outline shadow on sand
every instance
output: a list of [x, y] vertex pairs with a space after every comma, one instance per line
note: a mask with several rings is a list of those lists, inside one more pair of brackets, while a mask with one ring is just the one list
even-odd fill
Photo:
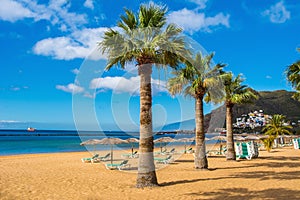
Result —
[[187, 193], [184, 195], [189, 196], [193, 196], [197, 199], [199, 199], [202, 197], [207, 197], [204, 199], [219, 200], [229, 199], [232, 200], [241, 200], [239, 199], [248, 200], [260, 199], [277, 200], [296, 199], [300, 199], [300, 195], [299, 190], [292, 190], [281, 188], [274, 188], [265, 190], [257, 191], [252, 191], [247, 188], [234, 188], [230, 189], [223, 189], [213, 192], [205, 192], [199, 191], [199, 193]]

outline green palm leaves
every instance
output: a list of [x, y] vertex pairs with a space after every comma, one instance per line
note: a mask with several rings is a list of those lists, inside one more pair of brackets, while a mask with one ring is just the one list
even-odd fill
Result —
[[272, 116], [272, 118], [263, 130], [263, 132], [264, 130], [266, 135], [278, 137], [280, 135], [287, 134], [291, 134], [290, 130], [288, 129], [292, 129], [292, 126], [288, 125], [285, 124], [285, 116], [277, 114], [276, 114]]
[[233, 74], [230, 72], [222, 75], [222, 79], [224, 80], [225, 92], [225, 100], [226, 104], [232, 105], [237, 104], [251, 103], [253, 100], [257, 99], [257, 97], [246, 85], [242, 85], [242, 83], [244, 80], [241, 74], [234, 78]]
[[[291, 83], [294, 88], [295, 88], [296, 92], [293, 96], [293, 97], [299, 101], [300, 101], [300, 61], [298, 61], [294, 63], [287, 68], [286, 73], [288, 81]], [[297, 50], [300, 52], [300, 49]]]
[[267, 123], [266, 127], [264, 127], [263, 132], [265, 132], [266, 135], [269, 135], [269, 138], [263, 139], [263, 142], [265, 146], [267, 151], [270, 152], [272, 148], [274, 141], [279, 135], [288, 134], [292, 134], [290, 130], [288, 129], [292, 129], [292, 126], [288, 125], [285, 124], [285, 116], [277, 114], [276, 114], [274, 115], [273, 115], [271, 120]]
[[214, 55], [213, 53], [209, 55], [203, 57], [201, 53], [197, 53], [195, 58], [186, 63], [186, 67], [173, 72], [174, 77], [169, 79], [168, 86], [169, 91], [173, 95], [177, 94], [182, 93], [186, 96], [191, 96], [195, 98], [197, 95], [201, 95], [202, 97], [207, 94], [209, 96], [208, 101], [217, 101], [221, 97], [223, 89], [223, 85], [219, 75], [220, 70], [225, 66], [220, 64], [213, 67], [211, 65], [212, 59]]
[[108, 30], [105, 34], [102, 42], [99, 43], [100, 50], [108, 55], [108, 62], [106, 68], [108, 70], [115, 65], [124, 68], [127, 63], [135, 62], [138, 66], [155, 63], [157, 66], [168, 65], [172, 67], [176, 67], [180, 61], [183, 61], [183, 56], [190, 55], [185, 45], [184, 37], [181, 35], [182, 29], [173, 24], [166, 25], [166, 19], [165, 15], [167, 10], [166, 7], [158, 6], [154, 4], [150, 4], [148, 5], [141, 5], [139, 12], [135, 15], [132, 11], [125, 9], [125, 15], [121, 15], [121, 20], [117, 23], [117, 28]]

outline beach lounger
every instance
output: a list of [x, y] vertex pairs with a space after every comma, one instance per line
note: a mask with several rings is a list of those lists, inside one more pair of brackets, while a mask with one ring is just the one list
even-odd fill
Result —
[[173, 161], [172, 155], [167, 156], [169, 157], [164, 158], [160, 158], [154, 157], [154, 160], [157, 162], [155, 163], [167, 164]]
[[294, 138], [293, 141], [294, 149], [300, 149], [300, 138]]
[[125, 158], [138, 158], [138, 152], [136, 151], [132, 154], [132, 153], [124, 154], [120, 155]]
[[95, 159], [99, 157], [99, 154], [95, 154], [93, 157], [87, 158], [83, 158], [80, 160], [84, 163], [89, 163], [93, 161]]
[[221, 155], [225, 156], [227, 151], [227, 148], [226, 147], [222, 147], [224, 148], [212, 149], [208, 150], [206, 153], [207, 156], [217, 155]]
[[193, 147], [189, 148], [186, 152], [187, 153], [194, 153], [194, 150], [191, 148]]
[[243, 143], [236, 143], [235, 145], [236, 155], [237, 159], [240, 159], [245, 158], [249, 160], [251, 160], [253, 155], [250, 150], [249, 147], [250, 146], [246, 144], [248, 143], [241, 142]]
[[93, 159], [92, 158], [92, 163], [100, 162], [101, 161], [105, 161], [109, 159], [111, 155], [111, 153], [107, 153], [105, 156], [101, 156], [101, 157], [98, 156], [97, 158]]
[[124, 160], [120, 163], [109, 163], [105, 164], [106, 168], [111, 170], [113, 169], [117, 169], [121, 170], [126, 168], [130, 168], [130, 164], [128, 164], [128, 160]]
[[181, 153], [190, 153], [188, 154], [193, 153], [194, 153], [194, 151], [191, 146], [190, 148], [186, 150], [182, 150]]
[[163, 149], [165, 150], [155, 152], [153, 153], [157, 155], [158, 154], [163, 154], [167, 152], [167, 149]]
[[163, 155], [168, 154], [166, 155], [173, 154], [176, 152], [175, 148], [173, 148], [168, 152], [167, 152], [162, 153]]

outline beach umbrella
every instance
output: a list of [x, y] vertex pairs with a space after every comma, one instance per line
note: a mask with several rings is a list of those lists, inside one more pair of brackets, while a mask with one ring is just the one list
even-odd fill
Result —
[[226, 141], [227, 140], [226, 136], [215, 136], [209, 139], [210, 140], [216, 140], [221, 142], [222, 141]]
[[162, 151], [162, 143], [165, 143], [164, 147], [165, 145], [166, 147], [166, 143], [172, 142], [175, 141], [173, 138], [169, 137], [163, 137], [159, 138], [153, 141], [156, 143], [160, 143], [161, 144], [160, 149], [161, 147], [161, 153]]
[[242, 133], [238, 135], [245, 137], [251, 134], [246, 133]]
[[99, 142], [99, 144], [108, 145], [110, 145], [111, 149], [111, 165], [113, 162], [113, 145], [117, 144], [128, 143], [129, 143], [128, 141], [120, 139], [121, 138], [103, 138], [105, 139], [101, 139]]
[[244, 141], [245, 139], [245, 137], [239, 136], [234, 136], [234, 140], [239, 141]]
[[196, 139], [193, 137], [191, 138], [182, 138], [175, 140], [179, 142], [184, 142], [184, 153], [186, 153], [186, 143], [188, 142], [192, 142]]
[[260, 137], [259, 137], [255, 135], [249, 135], [245, 137], [245, 140], [260, 140]]
[[259, 135], [259, 137], [258, 135], [259, 139], [265, 139], [269, 138], [269, 135]]
[[97, 144], [101, 144], [99, 142], [101, 141], [98, 139], [89, 139], [91, 140], [87, 140], [79, 144], [83, 146], [89, 145], [93, 145], [94, 149], [93, 147], [94, 154], [95, 152], [95, 147]]
[[133, 143], [137, 143], [140, 141], [136, 138], [129, 138], [125, 140], [130, 143], [132, 147], [131, 149], [132, 153], [132, 157], [133, 155]]

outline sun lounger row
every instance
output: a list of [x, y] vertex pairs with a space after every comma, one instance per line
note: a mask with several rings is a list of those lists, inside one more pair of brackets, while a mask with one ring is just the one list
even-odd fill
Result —
[[223, 148], [215, 149], [211, 149], [206, 152], [207, 157], [208, 156], [217, 155], [221, 155], [225, 156], [227, 151], [227, 148], [225, 147], [221, 147]]
[[163, 151], [154, 152], [154, 155], [160, 155], [158, 154], [165, 155], [173, 154], [177, 151], [175, 150], [177, 149], [173, 148], [169, 151], [166, 150], [168, 149], [161, 150]]
[[300, 149], [300, 138], [294, 138], [293, 141], [294, 149]]

